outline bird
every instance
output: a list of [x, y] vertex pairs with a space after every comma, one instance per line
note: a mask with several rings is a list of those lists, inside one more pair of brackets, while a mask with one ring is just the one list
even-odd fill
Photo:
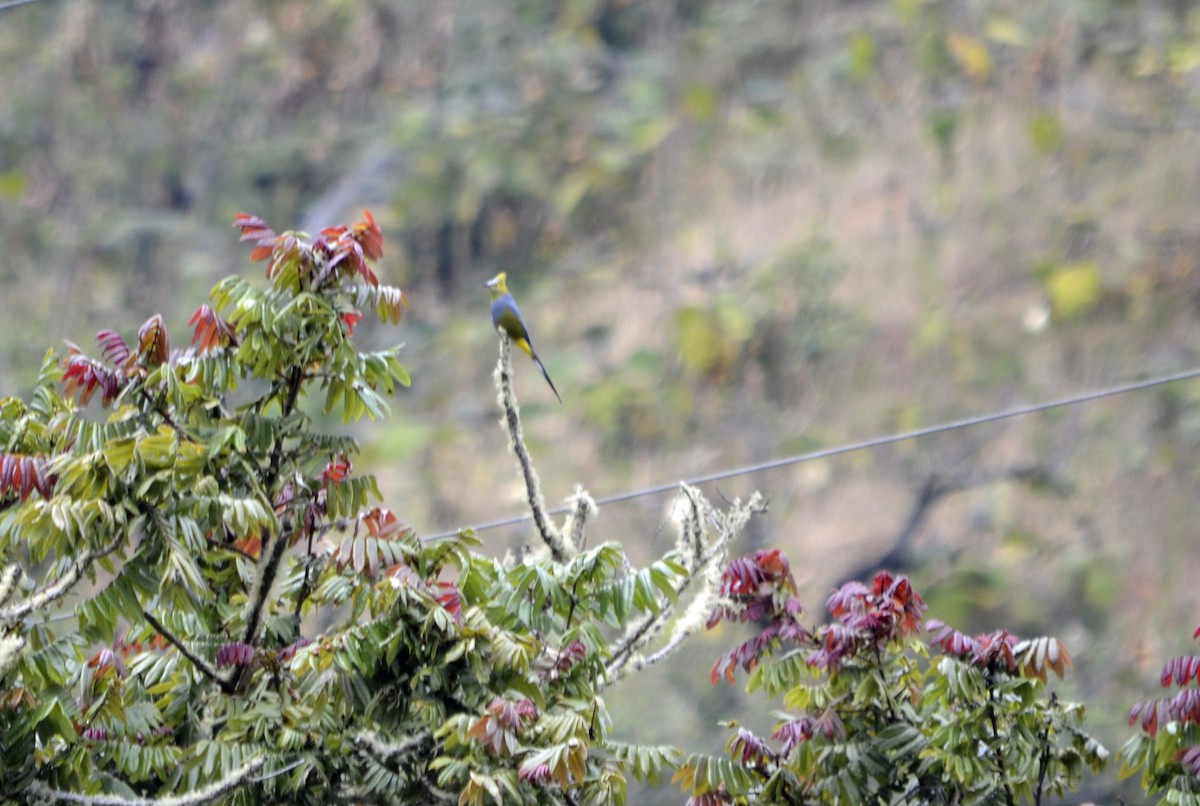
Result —
[[486, 283], [491, 297], [491, 314], [494, 327], [499, 331], [504, 332], [515, 345], [535, 362], [558, 400], [562, 404], [562, 399], [542, 362], [533, 347], [527, 326], [521, 312], [507, 286], [505, 272], [501, 272]]

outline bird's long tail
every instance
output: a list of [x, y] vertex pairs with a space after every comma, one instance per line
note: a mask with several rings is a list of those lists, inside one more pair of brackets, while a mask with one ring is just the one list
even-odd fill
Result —
[[561, 404], [562, 403], [562, 399], [542, 362], [535, 353], [531, 356], [539, 368], [545, 379]]

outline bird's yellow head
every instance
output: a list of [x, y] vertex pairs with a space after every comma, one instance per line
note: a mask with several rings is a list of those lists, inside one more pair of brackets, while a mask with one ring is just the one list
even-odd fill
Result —
[[492, 299], [496, 299], [504, 295], [509, 293], [506, 283], [506, 272], [501, 272], [487, 282], [486, 285], [489, 290]]

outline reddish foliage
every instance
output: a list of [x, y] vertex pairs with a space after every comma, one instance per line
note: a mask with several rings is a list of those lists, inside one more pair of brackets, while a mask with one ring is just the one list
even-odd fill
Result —
[[262, 543], [260, 535], [256, 533], [252, 533], [244, 536], [237, 539], [234, 544], [234, 548], [246, 556], [256, 560], [260, 557]]
[[751, 672], [761, 657], [788, 642], [801, 642], [811, 637], [798, 620], [802, 607], [794, 595], [796, 584], [786, 557], [778, 550], [760, 550], [752, 557], [741, 557], [732, 561], [723, 574], [719, 589], [721, 596], [734, 604], [716, 607], [709, 618], [707, 626], [711, 629], [724, 619], [741, 622], [766, 623], [757, 635], [719, 658], [711, 671], [711, 679], [714, 684], [722, 677], [732, 683], [737, 667]]
[[721, 784], [715, 789], [707, 791], [702, 794], [689, 798], [686, 802], [685, 806], [723, 806], [734, 802], [732, 798], [728, 795], [724, 785]]
[[1160, 725], [1175, 721], [1185, 724], [1193, 723], [1200, 724], [1200, 688], [1187, 688], [1172, 697], [1166, 698], [1157, 698], [1135, 704], [1131, 709], [1129, 715], [1129, 724], [1132, 725], [1140, 719], [1142, 729], [1152, 737], [1156, 735]]
[[775, 760], [775, 754], [764, 740], [744, 728], [739, 728], [728, 748], [730, 754], [744, 766], [764, 766], [767, 761]]
[[245, 666], [251, 664], [255, 658], [255, 650], [253, 646], [242, 642], [228, 642], [220, 647], [217, 652], [216, 663], [218, 667], [231, 666]]
[[341, 482], [349, 475], [352, 470], [353, 466], [352, 462], [342, 452], [337, 460], [327, 464], [322, 474], [323, 481], [337, 484]]
[[1046, 683], [1048, 677], [1047, 670], [1053, 670], [1059, 678], [1063, 678], [1066, 668], [1073, 666], [1073, 661], [1065, 646], [1054, 637], [1042, 637], [1022, 642], [1016, 647], [1020, 655], [1018, 662], [1021, 667], [1021, 674], [1026, 677], [1036, 677]]
[[743, 557], [733, 560], [723, 573], [718, 592], [722, 597], [735, 603], [736, 607], [717, 607], [710, 616], [707, 626], [712, 628], [723, 619], [742, 622], [763, 620], [778, 612], [796, 616], [802, 609], [797, 599], [786, 595], [796, 591], [796, 583], [790, 572], [788, 561], [779, 550], [760, 550], [752, 557]]
[[940, 645], [946, 654], [963, 657], [974, 658], [979, 651], [980, 646], [977, 640], [960, 632], [938, 620], [930, 620], [927, 624], [927, 629], [934, 634], [932, 640], [934, 644]]
[[102, 405], [107, 406], [118, 396], [127, 379], [124, 373], [110, 369], [82, 354], [81, 349], [68, 341], [72, 353], [63, 359], [64, 371], [62, 381], [64, 394], [68, 397], [75, 397], [80, 405], [87, 405], [96, 390], [100, 388]]
[[804, 627], [794, 620], [784, 620], [780, 619], [765, 627], [754, 637], [730, 651], [721, 655], [711, 671], [711, 681], [715, 684], [722, 676], [730, 683], [734, 682], [734, 673], [739, 666], [745, 671], [750, 672], [756, 667], [759, 659], [771, 652], [781, 648], [785, 642], [793, 644], [811, 640], [812, 636]]
[[[379, 286], [378, 278], [366, 263], [382, 257], [383, 236], [373, 216], [368, 210], [363, 210], [364, 220], [349, 227], [342, 226], [325, 228], [313, 246], [317, 253], [326, 257], [326, 274], [345, 264], [350, 275], [358, 275], [371, 286]], [[319, 276], [317, 282], [324, 280], [324, 276]]]
[[770, 593], [777, 589], [784, 589], [795, 593], [796, 584], [790, 572], [789, 563], [780, 550], [758, 550], [753, 557], [740, 557], [731, 562], [722, 576], [720, 594], [724, 597], [735, 599], [755, 597]]
[[362, 516], [361, 522], [367, 529], [370, 536], [380, 538], [389, 538], [400, 537], [407, 533], [411, 532], [411, 527], [406, 523], [400, 520], [393, 512], [383, 507], [374, 507]]
[[253, 241], [256, 245], [250, 256], [251, 262], [257, 262], [270, 258], [279, 242], [279, 236], [264, 223], [260, 218], [244, 213], [237, 213], [234, 225], [242, 230], [240, 242]]
[[369, 210], [363, 209], [364, 220], [351, 226], [352, 237], [361, 245], [367, 258], [371, 260], [379, 260], [383, 255], [383, 235], [374, 218]]
[[[1018, 638], [1005, 630], [970, 637], [937, 620], [931, 620], [926, 628], [934, 633], [933, 643], [940, 645], [945, 653], [969, 660], [972, 664], [982, 668], [1008, 672], [1016, 671], [1018, 664], [1014, 649], [1019, 642]], [[1043, 659], [1041, 663], [1030, 662], [1026, 676], [1044, 677], [1047, 662], [1061, 677], [1063, 662], [1069, 664], [1069, 655], [1061, 648], [1062, 654], [1049, 661]]]
[[1173, 679], [1176, 686], [1181, 687], [1186, 686], [1194, 677], [1200, 685], [1200, 657], [1194, 656], [1182, 656], [1165, 663], [1161, 675], [1161, 685], [1169, 688]]
[[201, 355], [219, 347], [238, 344], [236, 334], [232, 326], [215, 313], [209, 305], [205, 304], [198, 309], [189, 321], [189, 325], [195, 326], [192, 343]]
[[103, 406], [107, 406], [116, 399], [131, 374], [144, 374], [144, 368], [161, 365], [169, 361], [169, 345], [165, 325], [161, 316], [156, 314], [146, 321], [138, 331], [137, 349], [133, 353], [123, 338], [114, 331], [105, 329], [98, 332], [95, 338], [101, 351], [102, 362], [86, 357], [76, 344], [67, 341], [70, 352], [62, 361], [64, 395], [75, 398], [80, 405], [87, 405], [97, 389], [101, 389]]
[[108, 740], [108, 733], [107, 729], [101, 726], [89, 726], [82, 731], [80, 735], [83, 740], [90, 743], [104, 741]]
[[1200, 746], [1193, 746], [1177, 752], [1174, 756], [1174, 760], [1179, 761], [1190, 774], [1195, 778], [1200, 778]]
[[824, 627], [817, 634], [819, 645], [808, 661], [810, 665], [836, 673], [840, 671], [846, 659], [865, 649], [879, 647], [902, 638], [919, 628], [925, 605], [906, 577], [896, 577], [884, 570], [876, 575], [870, 588], [858, 582], [851, 582], [832, 592], [825, 603], [837, 623]]
[[577, 639], [560, 652], [555, 664], [555, 669], [560, 672], [568, 669], [572, 666], [586, 658], [587, 654], [587, 648], [581, 639]]
[[843, 624], [831, 624], [821, 629], [816, 636], [820, 643], [817, 649], [808, 658], [809, 665], [835, 673], [840, 671], [846, 658], [855, 655], [862, 648], [868, 645], [859, 628]]
[[509, 755], [513, 754], [518, 748], [517, 736], [522, 728], [537, 721], [538, 715], [536, 707], [529, 699], [511, 701], [496, 697], [489, 705], [486, 713], [467, 732], [468, 736], [496, 755], [506, 750]]
[[837, 738], [844, 738], [846, 734], [845, 726], [837, 712], [831, 708], [816, 716], [806, 714], [794, 720], [781, 724], [773, 733], [772, 738], [782, 742], [781, 755], [786, 756], [798, 745], [817, 736], [830, 740]]
[[991, 633], [981, 635], [977, 638], [980, 647], [975, 656], [975, 664], [985, 668], [998, 669], [1002, 671], [1011, 672], [1016, 670], [1017, 664], [1013, 649], [1018, 642], [1018, 638], [1005, 630], [998, 630]]
[[161, 315], [155, 314], [140, 327], [138, 333], [137, 359], [143, 366], [158, 366], [166, 363], [169, 357], [169, 344], [164, 322]]
[[880, 571], [875, 577], [869, 591], [862, 583], [852, 582], [833, 592], [828, 598], [826, 604], [832, 616], [848, 627], [868, 633], [872, 640], [886, 642], [902, 638], [917, 630], [921, 624], [921, 614], [926, 608], [922, 599], [913, 589], [907, 577], [895, 577], [887, 571]]
[[[369, 572], [372, 576], [385, 572], [401, 563], [403, 551], [393, 543], [412, 534], [412, 528], [388, 509], [381, 507], [375, 507], [361, 516], [352, 533], [343, 539], [336, 553], [336, 561], [339, 571], [349, 567], [361, 574]], [[404, 584], [395, 574], [390, 574], [394, 585]], [[315, 518], [316, 512], [313, 506], [307, 512]], [[366, 534], [361, 534], [360, 527], [365, 527]], [[318, 493], [318, 503], [322, 499]]]
[[113, 367], [120, 367], [126, 365], [130, 358], [128, 346], [122, 337], [114, 331], [105, 329], [97, 332], [95, 339], [100, 347], [102, 359]]
[[95, 681], [114, 674], [121, 677], [125, 676], [125, 665], [119, 653], [110, 647], [103, 647], [90, 657], [86, 665], [96, 670], [93, 676], [93, 681]]
[[544, 784], [550, 781], [551, 774], [550, 765], [543, 763], [532, 764], [523, 762], [518, 771], [518, 776], [519, 780], [525, 781], [537, 784]]
[[40, 457], [31, 457], [18, 454], [0, 454], [0, 494], [17, 493], [22, 501], [26, 500], [35, 489], [43, 499], [49, 500], [57, 478], [48, 473], [46, 461]]
[[438, 581], [434, 584], [440, 591], [437, 600], [441, 606], [449, 612], [456, 624], [461, 626], [463, 622], [463, 614], [460, 594], [455, 584], [447, 581]]
[[138, 639], [128, 640], [128, 633], [115, 642], [115, 649], [124, 657], [148, 651], [159, 651], [167, 649], [170, 645], [162, 635], [155, 633], [147, 644]]
[[312, 640], [305, 638], [301, 638], [280, 650], [278, 656], [280, 662], [285, 663], [293, 659], [298, 650], [311, 644]]
[[295, 491], [291, 481], [285, 483], [283, 487], [276, 497], [273, 503], [277, 514], [282, 514], [295, 497]]
[[340, 319], [346, 327], [348, 335], [353, 336], [355, 331], [356, 326], [364, 317], [358, 310], [341, 314]]

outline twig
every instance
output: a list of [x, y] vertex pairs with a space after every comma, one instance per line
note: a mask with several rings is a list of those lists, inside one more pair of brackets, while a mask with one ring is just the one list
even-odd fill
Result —
[[247, 609], [246, 624], [242, 639], [244, 643], [255, 645], [264, 607], [271, 588], [278, 573], [279, 566], [289, 542], [285, 536], [291, 532], [286, 524], [281, 524], [279, 532], [270, 546], [270, 550], [263, 553], [255, 577], [255, 582]]
[[[992, 684], [989, 673], [988, 688], [988, 702], [986, 708], [992, 731], [993, 743], [999, 747], [1005, 744], [1000, 735], [995, 703], [996, 697], [996, 691]], [[1005, 801], [1008, 806], [1015, 806], [1016, 802], [1013, 789], [1008, 779], [1008, 773], [1004, 759], [1003, 749], [999, 749], [994, 755], [1001, 782], [1003, 783], [1005, 795]]]
[[309, 759], [305, 758], [301, 758], [281, 768], [254, 778], [250, 783], [261, 783], [283, 775], [297, 768], [305, 763]]
[[406, 753], [416, 748], [431, 738], [432, 734], [429, 730], [423, 730], [401, 741], [392, 743], [387, 741], [374, 731], [365, 730], [355, 734], [352, 738], [353, 743], [359, 746], [379, 761], [383, 761], [394, 756]]
[[[702, 532], [692, 518], [684, 523], [690, 534], [683, 539], [686, 546], [694, 547], [696, 561], [689, 573], [675, 585], [676, 598], [681, 595], [699, 578], [709, 580], [708, 588], [713, 586], [710, 573], [726, 554], [727, 546], [732, 539], [743, 531], [751, 516], [765, 511], [766, 506], [763, 497], [756, 492], [745, 504], [737, 505], [722, 517], [714, 513], [699, 491], [687, 484], [681, 484], [681, 488], [692, 504], [695, 522], [699, 521], [701, 512], [707, 513], [716, 525], [719, 535], [706, 549], [701, 550]], [[627, 632], [626, 636], [612, 649], [611, 658], [605, 668], [605, 685], [617, 682], [622, 671], [634, 658], [634, 652], [662, 629], [666, 620], [675, 610], [666, 604], [658, 612], [649, 614], [637, 625]], [[692, 631], [689, 618], [681, 618], [684, 627], [669, 642], [673, 649]], [[695, 608], [707, 609], [705, 591], [702, 590], [687, 615], [692, 615]], [[654, 663], [664, 656], [659, 652], [652, 656]], [[649, 659], [644, 658], [639, 662], [646, 663]]]
[[0, 609], [0, 620], [12, 622], [21, 619], [30, 613], [45, 606], [66, 594], [80, 579], [89, 566], [98, 559], [109, 554], [126, 540], [126, 532], [119, 532], [109, 544], [98, 550], [89, 550], [53, 584], [17, 603]]
[[[1039, 759], [1039, 767], [1037, 777], [1037, 784], [1034, 794], [1034, 806], [1041, 806], [1045, 783], [1050, 760], [1051, 748], [1049, 737], [1050, 725], [1045, 725], [1040, 737], [1042, 748]], [[1051, 691], [1049, 704], [1051, 709], [1057, 709], [1058, 700], [1057, 693]]]
[[148, 611], [143, 610], [143, 616], [151, 626], [180, 652], [183, 656], [189, 660], [201, 674], [220, 687], [225, 694], [234, 694], [236, 690], [234, 685], [218, 673], [216, 669], [186, 647], [181, 640], [177, 637]]
[[0, 574], [0, 605], [4, 605], [11, 597], [15, 592], [24, 572], [19, 564], [14, 564], [5, 568]]
[[569, 535], [570, 544], [577, 552], [584, 548], [586, 541], [585, 527], [588, 518], [598, 516], [598, 509], [592, 496], [587, 493], [582, 486], [577, 485], [568, 502], [570, 510], [564, 523], [563, 532]]
[[40, 782], [36, 782], [27, 787], [25, 792], [36, 798], [57, 802], [77, 803], [89, 806], [196, 806], [214, 801], [247, 783], [251, 777], [266, 764], [266, 757], [259, 757], [248, 762], [225, 778], [210, 785], [187, 794], [163, 798], [128, 798], [112, 795], [89, 795], [53, 789]]

